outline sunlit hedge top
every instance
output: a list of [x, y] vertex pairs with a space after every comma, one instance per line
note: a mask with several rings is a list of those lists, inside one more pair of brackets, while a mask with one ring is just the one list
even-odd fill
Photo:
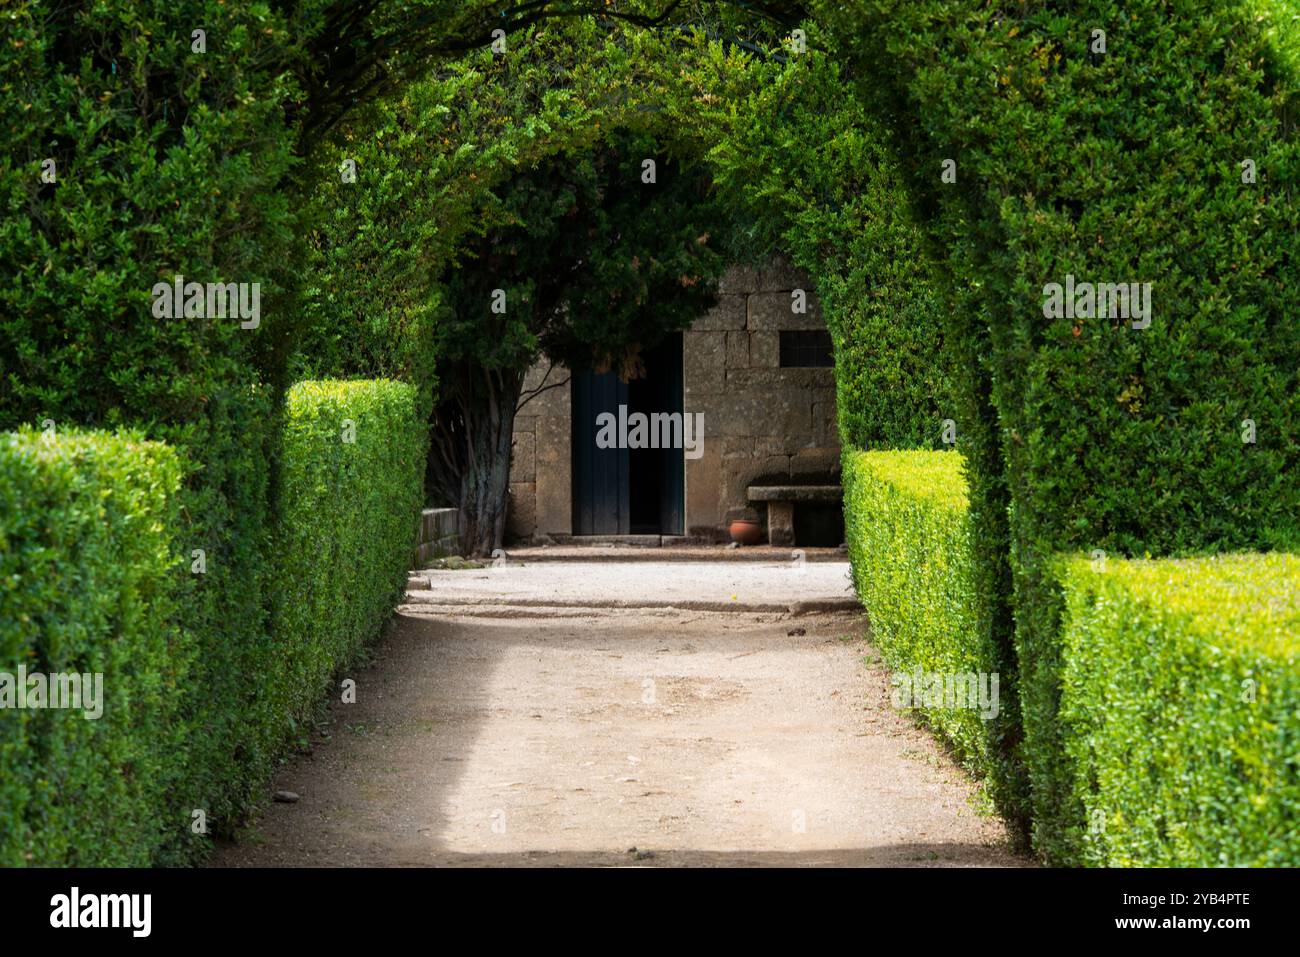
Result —
[[1069, 576], [1096, 576], [1120, 580], [1125, 591], [1141, 597], [1173, 614], [1187, 616], [1182, 630], [1211, 645], [1232, 643], [1276, 657], [1300, 657], [1300, 555], [1281, 553], [1262, 554], [1236, 554], [1185, 559], [1141, 560], [1098, 560], [1086, 555], [1066, 558]]
[[865, 465], [871, 477], [898, 488], [912, 498], [919, 498], [941, 506], [963, 511], [968, 507], [968, 491], [964, 471], [965, 465], [963, 457], [958, 452], [940, 453], [924, 450], [865, 452], [855, 453]]

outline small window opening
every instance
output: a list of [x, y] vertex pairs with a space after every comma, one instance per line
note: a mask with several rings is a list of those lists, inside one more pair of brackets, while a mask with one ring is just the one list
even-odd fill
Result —
[[832, 341], [829, 332], [825, 330], [811, 330], [809, 331], [780, 331], [779, 364], [782, 368], [833, 367]]

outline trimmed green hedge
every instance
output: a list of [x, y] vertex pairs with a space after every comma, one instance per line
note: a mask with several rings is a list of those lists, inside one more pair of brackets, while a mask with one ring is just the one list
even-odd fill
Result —
[[[1049, 831], [1071, 796], [1060, 787], [1059, 649], [1054, 643], [1061, 607], [1050, 567], [1055, 555], [1077, 551], [1170, 557], [1233, 551], [1300, 550], [1300, 450], [1294, 424], [1300, 417], [1300, 325], [1294, 321], [1294, 292], [1300, 284], [1300, 211], [1292, 186], [1300, 179], [1300, 138], [1294, 134], [1300, 75], [1293, 4], [1257, 0], [1006, 5], [948, 0], [811, 0], [810, 15], [840, 39], [844, 57], [894, 137], [894, 158], [950, 290], [944, 342], [974, 353], [957, 418], [959, 445], [972, 467], [972, 515], [988, 533], [979, 553], [991, 563], [1009, 555], [1011, 574], [992, 572], [1004, 621], [1013, 607], [1025, 735], [1040, 758], [1032, 780], [1037, 846], [1050, 857], [1070, 838]], [[1065, 284], [1069, 276], [1082, 283], [1149, 283], [1149, 316], [1099, 314], [1085, 304], [1078, 319], [1044, 307], [1050, 284]], [[956, 182], [940, 177], [947, 159], [956, 162]]]
[[[86, 721], [79, 710], [0, 711], [0, 865], [140, 866], [195, 861], [208, 846], [207, 838], [191, 828], [194, 810], [203, 810], [209, 833], [229, 832], [261, 793], [276, 762], [314, 715], [331, 680], [379, 632], [399, 593], [412, 555], [422, 494], [425, 442], [415, 387], [388, 381], [300, 383], [288, 393], [280, 479], [281, 510], [272, 526], [267, 554], [269, 607], [257, 619], [270, 624], [249, 641], [242, 628], [223, 635], [194, 610], [219, 610], [244, 574], [251, 606], [262, 607], [262, 533], [247, 528], [226, 547], [205, 548], [206, 569], [197, 574], [183, 516], [183, 455], [131, 433], [71, 432], [50, 439], [30, 429], [0, 436], [0, 671], [103, 673], [103, 715]], [[249, 471], [236, 454], [227, 465], [234, 473]]]
[[1063, 776], [1057, 793], [1070, 793], [1072, 800], [1057, 809], [1063, 819], [1050, 829], [1071, 839], [1051, 847], [1055, 862], [1115, 866], [1295, 866], [1300, 864], [1300, 561], [1300, 556], [1240, 554], [1189, 560], [1098, 560], [1077, 556], [1059, 560], [1055, 568], [1065, 610], [1059, 637], [1062, 658], [1060, 727], [1067, 759], [1055, 767]]
[[1300, 604], [1300, 556], [1246, 554], [1194, 559], [1129, 560], [1073, 555], [1052, 559], [1057, 628], [1037, 637], [1041, 653], [1028, 673], [1040, 686], [1036, 701], [1059, 701], [1059, 707], [1034, 716], [1054, 731], [1020, 738], [1017, 662], [1001, 659], [990, 623], [992, 602], [982, 582], [960, 454], [923, 451], [872, 452], [844, 451], [845, 520], [854, 584], [870, 616], [874, 640], [895, 676], [999, 672], [1000, 714], [986, 724], [977, 710], [944, 706], [920, 708], [927, 723], [952, 745], [970, 769], [986, 777], [1002, 813], [1023, 822], [1029, 806], [1025, 767], [1034, 786], [1032, 833], [1037, 851], [1052, 864], [1106, 866], [1293, 866], [1300, 862]]
[[[181, 469], [174, 450], [129, 433], [61, 432], [56, 436], [27, 429], [0, 435], [0, 671], [7, 686], [0, 695], [0, 865], [148, 865], [160, 847], [188, 829], [173, 807], [185, 769], [185, 723], [178, 714], [179, 692], [189, 677], [191, 644], [175, 623], [171, 578]], [[87, 683], [81, 709], [18, 709], [14, 684], [22, 667], [29, 674], [101, 674], [99, 701]]]
[[929, 276], [922, 231], [909, 210], [904, 184], [888, 150], [889, 136], [880, 116], [854, 95], [833, 38], [813, 30], [816, 44], [829, 46], [781, 63], [775, 60], [751, 65], [755, 85], [742, 111], [729, 96], [698, 105], [712, 130], [722, 130], [707, 154], [718, 187], [728, 198], [736, 224], [738, 257], [753, 257], [756, 249], [780, 249], [812, 276], [834, 346], [839, 434], [844, 443], [864, 448], [939, 448], [943, 418], [961, 418], [955, 403], [956, 358], [944, 335], [944, 303], [939, 286]]
[[977, 709], [942, 705], [918, 708], [928, 724], [952, 745], [968, 768], [988, 780], [989, 790], [1000, 810], [1011, 818], [1023, 812], [1024, 798], [1013, 760], [1018, 737], [1014, 663], [1001, 660], [990, 629], [991, 603], [981, 584], [969, 510], [963, 458], [957, 452], [911, 451], [873, 452], [846, 450], [843, 457], [846, 538], [855, 586], [870, 616], [873, 637], [897, 683], [913, 676], [998, 675], [997, 709], [987, 709], [989, 720]]
[[[0, 92], [0, 195], [8, 214], [0, 224], [0, 431], [44, 420], [102, 430], [127, 425], [175, 449], [183, 469], [177, 522], [168, 528], [186, 568], [175, 580], [176, 619], [196, 649], [193, 681], [180, 691], [179, 720], [199, 730], [190, 743], [184, 803], [205, 810], [212, 823], [238, 818], [255, 798], [266, 761], [242, 743], [247, 708], [237, 704], [256, 692], [248, 677], [268, 633], [266, 537], [286, 339], [298, 311], [291, 306], [300, 271], [294, 266], [300, 210], [285, 182], [293, 165], [295, 135], [284, 111], [301, 98], [288, 69], [304, 30], [271, 8], [201, 0], [116, 1], [48, 16], [38, 3], [7, 6], [0, 69], [10, 81]], [[154, 315], [152, 288], [179, 275], [190, 281], [260, 283], [260, 325], [246, 330], [238, 320]], [[188, 555], [196, 548], [206, 552], [207, 574], [190, 576]], [[164, 863], [183, 863], [203, 847], [197, 842]], [[194, 52], [191, 32], [206, 29], [206, 51]], [[44, 160], [55, 160], [55, 183], [41, 181]]]
[[427, 434], [418, 415], [419, 401], [416, 387], [388, 380], [310, 381], [297, 384], [287, 394], [280, 495], [282, 505], [273, 546], [273, 607], [274, 643], [260, 669], [268, 688], [260, 701], [272, 751], [311, 714], [336, 671], [351, 662], [360, 648], [377, 635], [401, 592], [412, 556], [422, 500]]

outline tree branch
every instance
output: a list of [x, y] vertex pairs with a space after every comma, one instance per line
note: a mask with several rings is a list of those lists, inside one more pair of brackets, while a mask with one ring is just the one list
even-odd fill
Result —
[[[437, 59], [490, 45], [494, 31], [518, 32], [553, 18], [591, 16], [651, 29], [665, 25], [684, 0], [669, 0], [661, 12], [652, 16], [584, 3], [553, 5], [553, 0], [529, 0], [495, 15], [483, 8], [460, 36], [447, 37], [437, 10], [415, 15], [408, 24], [366, 24], [379, 8], [373, 1], [330, 10], [325, 29], [303, 50], [303, 61], [312, 65], [300, 74], [309, 104], [302, 137], [304, 153], [317, 143], [357, 105], [390, 92], [419, 73]], [[733, 6], [789, 29], [808, 16], [803, 2], [780, 2], [756, 3], [749, 0], [711, 0], [715, 3]], [[734, 41], [748, 49], [752, 44]], [[390, 57], [401, 62], [388, 64]]]
[[542, 383], [536, 389], [521, 393], [521, 398], [516, 407], [516, 415], [530, 401], [542, 393], [551, 389], [564, 386], [571, 381], [571, 374], [560, 381], [545, 385], [546, 381], [554, 367], [553, 360], [549, 365], [541, 381]]

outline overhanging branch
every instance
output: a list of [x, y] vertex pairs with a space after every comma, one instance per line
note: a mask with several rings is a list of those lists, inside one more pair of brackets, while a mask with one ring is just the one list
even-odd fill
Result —
[[[485, 10], [457, 36], [448, 37], [442, 30], [438, 11], [428, 11], [415, 15], [408, 24], [369, 24], [378, 6], [372, 1], [333, 8], [324, 28], [303, 52], [305, 62], [311, 64], [302, 77], [309, 105], [301, 144], [306, 151], [336, 126], [355, 106], [391, 92], [426, 68], [434, 60], [490, 45], [495, 31], [518, 32], [551, 19], [589, 16], [619, 21], [650, 30], [664, 26], [682, 6], [682, 0], [669, 0], [660, 12], [652, 15], [583, 3], [555, 3], [551, 0], [530, 0], [494, 15]], [[803, 3], [756, 3], [749, 0], [714, 0], [790, 29], [808, 16]]]

